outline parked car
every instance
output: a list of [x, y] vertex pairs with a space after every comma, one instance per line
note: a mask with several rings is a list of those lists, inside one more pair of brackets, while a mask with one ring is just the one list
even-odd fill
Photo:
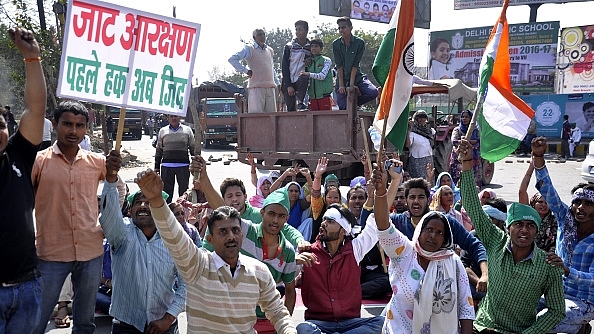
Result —
[[594, 182], [594, 138], [590, 143], [589, 145], [588, 152], [585, 159], [582, 163], [582, 170], [581, 175], [583, 179], [589, 182]]

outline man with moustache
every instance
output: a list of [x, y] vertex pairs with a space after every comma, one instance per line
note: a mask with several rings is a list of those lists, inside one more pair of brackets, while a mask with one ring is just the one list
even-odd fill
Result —
[[582, 326], [594, 319], [594, 259], [594, 185], [582, 183], [572, 189], [572, 199], [570, 205], [563, 203], [553, 185], [545, 164], [544, 155], [547, 145], [545, 137], [539, 137], [532, 141], [532, 151], [533, 161], [540, 192], [548, 204], [558, 221], [558, 233], [557, 252], [547, 254], [547, 263], [563, 268], [564, 273], [563, 281], [565, 296], [565, 307], [566, 317], [551, 332], [558, 332], [577, 333]]
[[[480, 238], [484, 244], [489, 258], [489, 287], [485, 296], [481, 301], [474, 325], [474, 333], [547, 333], [564, 318], [565, 314], [563, 293], [562, 272], [557, 263], [548, 263], [546, 253], [537, 247], [534, 240], [542, 219], [534, 208], [520, 203], [512, 203], [508, 210], [506, 223], [509, 235], [495, 225], [481, 206], [477, 193], [472, 164], [472, 145], [464, 137], [460, 142], [458, 149], [462, 163], [462, 170], [460, 179], [462, 200]], [[537, 306], [543, 294], [548, 309], [537, 316]], [[542, 158], [546, 145], [546, 141], [544, 146], [535, 150], [533, 145], [533, 152]], [[534, 164], [536, 168], [544, 168], [544, 160]]]
[[[111, 151], [106, 162], [107, 175], [101, 199], [101, 213], [99, 220], [111, 249], [112, 281], [113, 291], [109, 313], [113, 318], [112, 333], [178, 333], [177, 315], [184, 311], [186, 300], [186, 283], [180, 278], [177, 282], [177, 290], [173, 289], [178, 276], [173, 259], [164, 245], [150, 210], [147, 198], [140, 190], [129, 195], [127, 200], [130, 205], [130, 218], [122, 218], [117, 187], [117, 174], [122, 162], [119, 152]], [[169, 196], [164, 191], [163, 198]]]
[[[390, 218], [395, 227], [410, 239], [412, 239], [416, 225], [425, 214], [429, 212], [428, 201], [430, 194], [430, 184], [422, 178], [416, 178], [405, 182], [404, 189], [408, 210], [403, 213], [391, 213]], [[484, 246], [477, 238], [467, 231], [459, 221], [449, 215], [446, 215], [451, 227], [453, 236], [453, 242], [468, 253], [481, 268], [481, 277], [477, 285], [477, 291], [486, 291], [488, 276], [488, 271], [486, 251]]]
[[380, 333], [385, 318], [381, 316], [367, 318], [361, 318], [360, 312], [362, 295], [360, 281], [361, 268], [359, 264], [363, 258], [377, 242], [374, 226], [364, 228], [354, 240], [351, 233], [356, 220], [350, 211], [338, 204], [331, 204], [325, 212], [316, 242], [311, 245], [310, 252], [305, 252], [299, 255], [306, 257], [302, 271], [302, 297], [304, 304], [307, 308], [305, 312], [305, 321], [297, 326], [298, 333], [302, 334], [311, 333]]
[[152, 215], [165, 245], [172, 256], [181, 275], [187, 283], [188, 296], [186, 306], [188, 318], [187, 333], [255, 333], [253, 327], [256, 322], [255, 308], [259, 304], [279, 334], [292, 334], [296, 332], [291, 316], [283, 304], [272, 276], [266, 266], [259, 261], [240, 254], [243, 236], [241, 228], [241, 220], [238, 211], [231, 207], [224, 206], [214, 210], [208, 221], [209, 232], [205, 238], [213, 246], [214, 252], [196, 247], [172, 214], [162, 197], [163, 183], [154, 171], [148, 170], [138, 174], [135, 181], [149, 202]]
[[[247, 220], [242, 220], [241, 225], [244, 236], [242, 242], [242, 254], [246, 255], [261, 261], [267, 266], [277, 284], [281, 283], [284, 285], [285, 305], [292, 315], [296, 300], [295, 279], [298, 269], [296, 262], [294, 248], [281, 232], [285, 226], [289, 216], [289, 198], [286, 190], [282, 188], [275, 191], [267, 196], [260, 211], [262, 218], [262, 223], [255, 224]], [[259, 307], [255, 310], [259, 320], [255, 328], [259, 333], [274, 333], [274, 330]], [[203, 247], [212, 251], [213, 247], [205, 240]]]

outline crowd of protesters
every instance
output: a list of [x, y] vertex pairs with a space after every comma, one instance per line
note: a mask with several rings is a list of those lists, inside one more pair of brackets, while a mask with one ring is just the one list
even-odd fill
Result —
[[[545, 164], [546, 139], [538, 136], [531, 141], [532, 163], [519, 189], [520, 199], [508, 206], [493, 192], [478, 193], [475, 175], [476, 138], [467, 133], [456, 141], [456, 174], [442, 173], [432, 188], [433, 170], [424, 163], [415, 167], [416, 177], [407, 179], [399, 158], [385, 158], [370, 171], [364, 157], [365, 174], [353, 179], [343, 200], [337, 176], [327, 172], [328, 160], [322, 157], [313, 170], [298, 165], [275, 174], [252, 175], [258, 192], [250, 199], [242, 179], [230, 177], [213, 186], [204, 157], [192, 156], [194, 139], [174, 115], [159, 132], [155, 168], [139, 172], [135, 180], [140, 189], [129, 194], [119, 172], [123, 161], [118, 150], [105, 156], [81, 148], [89, 123], [89, 112], [83, 104], [70, 100], [59, 103], [51, 118], [57, 141], [39, 152], [43, 140], [46, 91], [39, 47], [31, 32], [16, 28], [8, 33], [23, 56], [26, 70], [25, 109], [13, 134], [4, 110], [0, 116], [0, 250], [0, 333], [44, 333], [67, 280], [72, 283], [72, 333], [94, 333], [96, 308], [113, 317], [112, 333], [178, 333], [178, 315], [187, 312], [187, 333], [584, 333], [594, 317], [594, 186], [587, 184], [575, 185], [570, 204], [561, 202]], [[387, 300], [383, 315], [361, 318], [361, 306], [364, 298]], [[360, 43], [350, 33], [350, 21], [338, 21], [341, 37], [333, 43], [346, 50]], [[295, 109], [304, 103], [294, 91], [300, 87], [299, 78], [283, 82], [286, 95], [295, 96]], [[338, 94], [344, 94], [344, 87], [360, 80], [359, 73], [339, 73]], [[306, 308], [304, 322], [296, 324], [292, 316], [298, 297]], [[290, 52], [303, 45], [302, 30], [308, 27], [299, 21], [298, 37], [284, 50]], [[414, 119], [411, 140], [423, 134], [423, 114]], [[537, 180], [537, 192], [530, 199], [526, 185], [534, 172]], [[296, 73], [293, 56], [288, 55], [289, 77]], [[56, 325], [69, 326], [71, 320], [60, 314]], [[347, 52], [342, 66], [354, 68]], [[262, 59], [250, 65], [263, 70], [266, 64]], [[254, 31], [254, 39], [261, 49], [259, 30]], [[173, 180], [177, 181], [181, 192], [173, 194]], [[258, 103], [267, 105], [265, 88]], [[256, 44], [243, 53], [258, 54]], [[190, 174], [197, 176], [190, 187]]]

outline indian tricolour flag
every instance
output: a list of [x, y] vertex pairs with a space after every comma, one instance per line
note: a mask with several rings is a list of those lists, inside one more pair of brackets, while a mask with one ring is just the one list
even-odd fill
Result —
[[381, 132], [386, 121], [386, 137], [398, 150], [402, 150], [406, 138], [408, 122], [408, 104], [412, 88], [414, 61], [414, 41], [413, 37], [414, 27], [414, 0], [399, 0], [390, 22], [389, 29], [384, 38], [376, 56], [372, 69], [372, 73], [383, 88], [379, 106], [374, 119], [374, 127]]
[[510, 80], [509, 36], [506, 15], [509, 0], [504, 0], [501, 16], [492, 31], [481, 62], [479, 71], [480, 75], [478, 92], [479, 102], [482, 95], [486, 94], [484, 99], [483, 110], [478, 119], [480, 131], [480, 153], [483, 158], [492, 162], [499, 161], [514, 151], [519, 145], [525, 136], [531, 120], [534, 116], [534, 111], [523, 101], [512, 92]]

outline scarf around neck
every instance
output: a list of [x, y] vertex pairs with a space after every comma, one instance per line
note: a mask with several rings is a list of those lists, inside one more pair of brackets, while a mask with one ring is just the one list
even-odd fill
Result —
[[449, 223], [445, 228], [450, 237], [449, 243], [443, 245], [437, 252], [428, 252], [420, 246], [418, 239], [426, 222], [426, 218], [435, 212], [430, 212], [423, 217], [415, 229], [412, 241], [419, 256], [424, 257], [430, 261], [425, 273], [414, 296], [413, 333], [424, 333], [428, 327], [432, 333], [458, 333], [458, 314], [457, 310], [458, 298], [457, 258], [453, 249], [453, 237]]

